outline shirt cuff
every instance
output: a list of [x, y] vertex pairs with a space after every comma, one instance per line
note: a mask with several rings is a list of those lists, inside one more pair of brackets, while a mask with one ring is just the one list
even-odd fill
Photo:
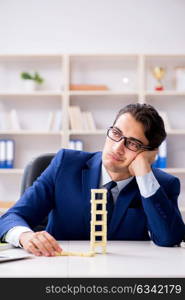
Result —
[[143, 176], [136, 176], [136, 180], [139, 187], [140, 192], [142, 197], [146, 198], [150, 197], [156, 193], [160, 186], [152, 171], [151, 171]]
[[6, 242], [11, 244], [12, 245], [16, 247], [21, 247], [22, 249], [22, 247], [19, 242], [20, 235], [24, 232], [27, 232], [32, 231], [29, 227], [23, 226], [16, 226], [12, 228], [5, 234], [4, 238]]

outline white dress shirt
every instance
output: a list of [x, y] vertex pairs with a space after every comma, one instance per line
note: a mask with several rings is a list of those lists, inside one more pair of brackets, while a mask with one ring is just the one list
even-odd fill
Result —
[[[147, 198], [151, 196], [156, 193], [160, 186], [152, 171], [151, 171], [143, 176], [136, 176], [136, 181], [138, 185], [140, 192], [143, 197]], [[21, 233], [25, 232], [32, 231], [30, 228], [23, 226], [16, 226], [12, 228], [5, 234], [4, 239], [7, 242], [16, 247], [21, 247], [19, 240]], [[115, 182], [118, 184], [111, 190], [113, 195], [114, 203], [115, 203], [118, 196], [120, 192], [125, 186], [129, 184], [134, 177], [129, 177], [129, 178], [119, 181]], [[110, 176], [106, 170], [103, 164], [102, 165], [101, 175], [100, 182], [100, 187], [103, 187], [104, 185], [112, 180]]]

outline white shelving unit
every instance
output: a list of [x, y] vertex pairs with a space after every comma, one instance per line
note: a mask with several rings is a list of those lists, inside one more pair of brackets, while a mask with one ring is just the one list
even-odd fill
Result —
[[[185, 146], [185, 120], [184, 116], [185, 108], [185, 91], [176, 91], [174, 83], [174, 68], [178, 66], [185, 66], [185, 55], [174, 55], [122, 54], [30, 54], [10, 55], [0, 54], [0, 102], [6, 110], [16, 109], [23, 129], [19, 131], [5, 130], [0, 130], [0, 138], [11, 138], [15, 140], [16, 149], [15, 156], [15, 169], [0, 169], [1, 182], [0, 187], [0, 201], [17, 201], [20, 191], [20, 183], [24, 167], [33, 157], [46, 152], [56, 152], [63, 147], [67, 148], [71, 139], [82, 139], [84, 144], [84, 150], [89, 151], [101, 150], [105, 141], [106, 129], [111, 125], [118, 110], [127, 104], [136, 102], [143, 103], [149, 103], [161, 111], [166, 111], [172, 128], [168, 131], [168, 167], [167, 172], [174, 174], [180, 178], [182, 186], [182, 190], [179, 202], [181, 208], [185, 208], [185, 186], [184, 182], [185, 170], [184, 150]], [[98, 130], [92, 131], [70, 130], [68, 110], [70, 105], [79, 105], [82, 111], [90, 111], [94, 118]], [[27, 92], [24, 88], [24, 82], [20, 78], [21, 71], [38, 71], [45, 80], [43, 85], [39, 90]], [[57, 110], [62, 110], [62, 129], [57, 131], [45, 131], [49, 113]], [[164, 91], [155, 91], [156, 81], [152, 74], [152, 69], [156, 66], [165, 67], [166, 73], [163, 81], [164, 85]], [[108, 90], [70, 90], [70, 84], [106, 85]]]

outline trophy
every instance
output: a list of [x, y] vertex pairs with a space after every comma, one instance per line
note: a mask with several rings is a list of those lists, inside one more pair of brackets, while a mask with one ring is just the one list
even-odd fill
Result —
[[161, 91], [165, 88], [164, 87], [161, 81], [164, 76], [165, 72], [165, 69], [161, 67], [158, 66], [154, 67], [154, 68], [152, 72], [154, 76], [157, 80], [157, 84], [155, 88], [156, 91]]

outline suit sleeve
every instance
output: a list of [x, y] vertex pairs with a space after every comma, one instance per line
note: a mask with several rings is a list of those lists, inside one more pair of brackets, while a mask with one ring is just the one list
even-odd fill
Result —
[[151, 196], [147, 198], [142, 196], [142, 201], [145, 213], [147, 217], [148, 227], [151, 237], [155, 244], [161, 246], [165, 246], [169, 247], [172, 246], [179, 245], [185, 237], [185, 225], [182, 219], [180, 212], [178, 208], [177, 200], [180, 192], [180, 182], [178, 178], [174, 177], [169, 180], [169, 181], [165, 190], [161, 185], [156, 193]]
[[25, 192], [12, 208], [9, 209], [0, 219], [0, 238], [2, 238], [4, 234], [12, 228], [16, 226], [25, 226], [30, 228], [34, 227], [40, 223], [48, 214], [55, 205], [55, 184], [56, 178], [61, 162], [63, 155], [63, 150], [61, 150], [53, 159], [50, 164], [42, 174], [37, 179], [31, 187], [27, 188]]

